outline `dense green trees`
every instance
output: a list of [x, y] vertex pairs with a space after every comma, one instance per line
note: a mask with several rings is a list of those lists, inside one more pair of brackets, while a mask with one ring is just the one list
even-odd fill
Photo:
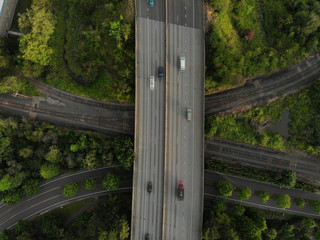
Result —
[[[50, 179], [57, 176], [61, 173], [70, 170], [88, 169], [104, 165], [112, 165], [116, 164], [112, 145], [113, 139], [89, 134], [80, 134], [71, 130], [65, 131], [48, 124], [32, 121], [25, 118], [21, 119], [7, 118], [0, 116], [0, 196], [2, 201], [8, 204], [13, 204], [21, 199], [25, 195], [30, 196], [36, 193], [39, 189], [42, 180], [46, 179]], [[128, 138], [125, 142], [127, 147], [117, 149], [117, 156], [127, 157], [121, 151], [127, 151], [125, 152], [133, 154], [132, 141]], [[111, 187], [115, 183], [111, 181]], [[133, 155], [127, 156], [132, 157]]]
[[289, 195], [285, 194], [282, 194], [276, 197], [276, 201], [279, 207], [283, 209], [290, 208], [291, 204], [291, 199]]
[[119, 177], [114, 174], [110, 173], [108, 173], [104, 179], [102, 184], [104, 185], [102, 186], [108, 190], [114, 190], [118, 188], [121, 182]]
[[232, 196], [233, 188], [232, 184], [227, 181], [218, 181], [216, 184], [216, 188], [221, 196], [226, 197]]
[[73, 197], [76, 195], [79, 189], [79, 185], [78, 184], [74, 182], [69, 182], [71, 183], [66, 184], [63, 189], [63, 194], [64, 196], [72, 198]]
[[244, 188], [237, 189], [237, 190], [239, 193], [239, 199], [242, 201], [247, 201], [251, 195], [251, 191], [248, 187], [244, 187]]
[[261, 199], [263, 203], [265, 203], [270, 199], [270, 195], [268, 191], [258, 191], [254, 194]]
[[96, 185], [96, 180], [92, 178], [91, 179], [87, 179], [85, 182], [85, 189], [90, 190], [91, 190], [95, 189]]
[[320, 214], [320, 201], [312, 201], [310, 204], [314, 212], [317, 212], [315, 213]]
[[[320, 121], [318, 121], [320, 114], [320, 79], [317, 79], [310, 88], [285, 99], [284, 98], [274, 103], [253, 109], [249, 111], [232, 116], [228, 115], [216, 116], [206, 119], [206, 132], [207, 136], [218, 136], [255, 145], [259, 145], [276, 149], [298, 149], [316, 155], [320, 155], [319, 131], [320, 127]], [[281, 135], [277, 133], [273, 133], [268, 130], [268, 126], [278, 123], [281, 119], [284, 112], [289, 109], [291, 118], [289, 133], [292, 135], [285, 142]], [[296, 177], [293, 172], [288, 171], [287, 173], [283, 172], [281, 179], [283, 187], [290, 187], [294, 184]]]
[[[280, 67], [283, 67], [298, 61], [304, 58], [310, 53], [315, 52], [319, 48], [320, 20], [320, 10], [316, 1], [312, 0], [295, 1], [294, 3], [290, 0], [279, 1], [275, 0], [260, 2], [256, 0], [244, 0], [240, 1], [232, 0], [225, 1], [212, 0], [208, 1], [214, 16], [210, 23], [206, 37], [206, 90], [210, 92], [229, 87], [236, 86], [243, 83], [245, 78], [260, 73], [265, 73]], [[254, 32], [253, 40], [247, 41], [247, 29], [252, 29]]]
[[121, 163], [124, 168], [128, 170], [132, 168], [132, 165], [134, 161], [134, 154], [133, 143], [130, 137], [116, 137], [113, 142], [112, 144], [114, 153], [117, 160]]

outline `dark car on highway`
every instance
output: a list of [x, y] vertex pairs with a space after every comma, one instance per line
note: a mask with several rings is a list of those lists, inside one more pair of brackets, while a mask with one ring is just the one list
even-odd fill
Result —
[[177, 192], [178, 196], [178, 200], [183, 200], [184, 198], [184, 185], [182, 181], [180, 181], [178, 187], [178, 191]]
[[160, 66], [158, 68], [158, 77], [159, 79], [163, 79], [163, 74], [164, 76], [163, 72], [163, 68], [164, 67]]
[[152, 184], [150, 180], [147, 184], [147, 189], [148, 193], [151, 193], [152, 191]]

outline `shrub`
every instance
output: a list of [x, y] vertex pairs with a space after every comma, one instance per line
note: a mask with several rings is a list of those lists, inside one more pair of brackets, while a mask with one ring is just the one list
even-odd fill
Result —
[[294, 201], [296, 205], [297, 206], [301, 208], [304, 207], [305, 203], [305, 201], [306, 200], [297, 198], [295, 199], [294, 200]]
[[283, 194], [279, 195], [277, 198], [276, 196], [276, 201], [279, 207], [282, 209], [290, 208], [291, 205], [290, 196], [286, 194]]
[[130, 137], [116, 137], [112, 144], [114, 153], [117, 159], [122, 165], [124, 168], [128, 170], [132, 168], [132, 165], [134, 161], [134, 154], [133, 143]]
[[270, 199], [270, 195], [268, 191], [258, 191], [254, 194], [261, 199], [263, 203], [265, 203]]
[[107, 189], [108, 190], [113, 190], [117, 189], [120, 183], [120, 178], [117, 176], [111, 173], [108, 173], [104, 179], [103, 182], [103, 187]]
[[69, 182], [71, 183], [66, 184], [63, 190], [63, 195], [67, 197], [74, 197], [77, 193], [79, 189], [79, 185], [78, 184], [74, 182]]
[[218, 214], [225, 211], [226, 209], [226, 207], [225, 200], [217, 198], [217, 199], [214, 200], [212, 206], [212, 210], [217, 214]]
[[311, 207], [315, 213], [316, 212], [318, 214], [320, 214], [320, 200], [316, 201], [313, 201], [309, 204], [311, 204]]
[[247, 201], [251, 195], [251, 190], [247, 187], [243, 188], [242, 188], [236, 191], [240, 192], [239, 193], [239, 199], [242, 201]]
[[42, 165], [40, 171], [41, 176], [46, 179], [50, 179], [59, 175], [60, 174], [60, 170], [59, 166], [51, 163], [46, 163]]
[[96, 185], [96, 180], [92, 178], [91, 179], [87, 179], [85, 182], [85, 189], [90, 190], [91, 190], [95, 189]]
[[218, 181], [216, 185], [216, 187], [218, 191], [221, 196], [226, 197], [232, 196], [233, 188], [232, 184], [227, 181]]

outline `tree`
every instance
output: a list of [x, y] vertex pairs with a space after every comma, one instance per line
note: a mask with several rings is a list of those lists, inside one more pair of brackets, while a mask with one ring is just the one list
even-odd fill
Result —
[[108, 173], [104, 179], [103, 182], [103, 187], [107, 189], [108, 190], [113, 190], [117, 189], [120, 183], [120, 178], [117, 176], [111, 173]]
[[258, 191], [254, 194], [261, 199], [263, 203], [265, 203], [270, 199], [270, 195], [268, 191]]
[[46, 179], [50, 179], [55, 177], [59, 175], [60, 173], [60, 167], [58, 165], [50, 163], [46, 163], [41, 166], [40, 173], [41, 176]]
[[49, 41], [51, 36], [54, 32], [56, 21], [51, 11], [52, 7], [50, 1], [46, 0], [42, 1], [34, 1], [30, 9], [19, 17], [19, 28], [27, 34], [20, 38], [20, 49], [22, 53], [23, 58], [39, 64], [45, 66], [49, 65], [53, 53], [53, 49], [49, 45]]
[[78, 184], [74, 182], [69, 182], [71, 183], [66, 184], [63, 190], [63, 195], [67, 197], [74, 197], [77, 193], [79, 189], [79, 185]]
[[35, 194], [39, 191], [41, 183], [39, 179], [31, 179], [29, 180], [23, 185], [23, 189], [25, 193], [27, 196], [31, 196]]
[[8, 230], [7, 229], [3, 230], [0, 234], [0, 240], [8, 240], [11, 234], [12, 233]]
[[269, 229], [266, 229], [263, 233], [263, 234], [265, 237], [264, 239], [268, 240], [272, 240], [276, 239], [277, 235], [277, 230], [273, 228]]
[[280, 187], [293, 188], [295, 186], [296, 182], [296, 172], [295, 172], [291, 170], [286, 169], [282, 171], [280, 176], [277, 178], [279, 178], [278, 180]]
[[301, 208], [304, 207], [305, 203], [305, 200], [303, 199], [295, 198], [294, 201], [296, 205], [297, 206]]
[[46, 215], [41, 218], [41, 228], [43, 233], [47, 235], [50, 235], [57, 236], [57, 235], [59, 232], [59, 228], [61, 224], [60, 220], [55, 216], [53, 215]]
[[223, 199], [216, 198], [215, 200], [214, 198], [212, 205], [212, 209], [216, 214], [219, 213], [224, 212], [226, 209], [225, 200]]
[[33, 152], [32, 148], [30, 147], [25, 147], [27, 148], [23, 148], [19, 150], [19, 156], [24, 157], [22, 158], [26, 159], [32, 156]]
[[281, 229], [282, 229], [282, 233], [280, 235], [280, 239], [283, 238], [289, 238], [294, 237], [294, 232], [293, 234], [294, 226], [289, 224], [286, 222], [285, 222]]
[[25, 220], [19, 220], [17, 225], [15, 227], [15, 232], [20, 235], [20, 234], [24, 232], [28, 232], [31, 228], [31, 223], [29, 221]]
[[230, 213], [235, 216], [242, 216], [246, 210], [244, 207], [238, 204], [232, 204], [230, 207]]
[[26, 177], [26, 173], [22, 172], [21, 172], [19, 173], [18, 173], [13, 176], [6, 174], [0, 181], [0, 191], [2, 191], [14, 189], [22, 185], [22, 184]]
[[23, 193], [21, 190], [22, 189], [14, 189], [12, 190], [6, 191], [6, 192], [2, 194], [2, 198], [1, 201], [6, 204], [11, 206], [12, 205], [16, 204], [18, 202], [22, 199]]
[[277, 198], [276, 196], [276, 201], [279, 207], [282, 209], [290, 208], [291, 205], [290, 196], [286, 194], [283, 194], [279, 195]]
[[247, 216], [244, 215], [238, 218], [237, 217], [237, 221], [238, 231], [239, 231], [245, 236], [254, 239], [259, 239], [259, 238], [261, 235], [261, 229], [258, 228], [253, 220]]
[[134, 161], [134, 154], [133, 143], [130, 137], [116, 137], [112, 144], [114, 153], [117, 160], [121, 163], [124, 168], [128, 170], [132, 168], [132, 165]]
[[216, 188], [221, 196], [226, 197], [232, 196], [233, 188], [232, 184], [227, 181], [218, 181], [216, 185]]
[[52, 145], [51, 147], [50, 145], [50, 149], [49, 152], [45, 155], [45, 159], [50, 162], [53, 163], [58, 163], [61, 159], [61, 155], [60, 151], [56, 145]]
[[320, 214], [320, 200], [316, 201], [311, 201], [311, 207], [315, 213], [316, 212], [318, 214]]
[[91, 190], [95, 189], [96, 185], [96, 180], [92, 178], [88, 179], [85, 181], [85, 189], [90, 190]]
[[243, 188], [242, 188], [238, 190], [239, 194], [239, 199], [242, 201], [247, 201], [251, 195], [251, 190], [247, 187]]

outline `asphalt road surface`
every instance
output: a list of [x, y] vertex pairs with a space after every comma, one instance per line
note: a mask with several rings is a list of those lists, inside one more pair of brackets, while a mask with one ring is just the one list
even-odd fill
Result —
[[[203, 186], [203, 131], [204, 77], [203, 73], [204, 69], [204, 35], [202, 27], [202, 1], [188, 0], [185, 1], [180, 0], [176, 1], [167, 1], [167, 14], [168, 18], [167, 33], [167, 70], [166, 93], [166, 143], [164, 189], [163, 230], [163, 235], [162, 239], [167, 239], [196, 240], [201, 238], [202, 222]], [[184, 181], [184, 200], [180, 201], [177, 197], [177, 190], [179, 181]], [[184, 72], [180, 70], [179, 60], [181, 56], [186, 58], [186, 68]], [[191, 121], [187, 121], [187, 115], [186, 111], [189, 107], [192, 112], [191, 117]]]
[[[165, 70], [165, 25], [164, 20], [165, 14], [164, 10], [165, 8], [164, 1], [156, 1], [152, 9], [147, 2], [148, 1], [136, 1], [136, 10], [137, 14], [136, 21], [136, 106], [135, 129], [135, 159], [133, 185], [132, 216], [131, 239], [144, 239], [146, 233], [150, 234], [151, 239], [162, 239], [163, 187], [164, 146], [165, 112], [165, 87], [166, 79], [158, 80], [158, 67], [162, 65]], [[150, 76], [154, 76], [155, 82], [154, 89], [150, 89]], [[150, 180], [152, 184], [152, 193], [147, 192], [147, 184]]]
[[[103, 188], [101, 184], [99, 185], [93, 190], [88, 191], [83, 188], [80, 188], [76, 196], [72, 198], [63, 197], [62, 191], [65, 184], [72, 182], [82, 183], [89, 178], [94, 178], [98, 180], [102, 180], [108, 172], [123, 174], [125, 171], [118, 167], [105, 167], [97, 169], [82, 171], [70, 174], [64, 174], [54, 179], [47, 181], [40, 186], [40, 190], [36, 195], [25, 198], [14, 206], [8, 206], [0, 203], [0, 231], [11, 228], [21, 219], [31, 219], [37, 216], [55, 208], [64, 206], [65, 205], [83, 199], [95, 197], [109, 193], [114, 191], [109, 191]], [[131, 180], [122, 183], [117, 191], [131, 191]]]
[[319, 170], [320, 172], [319, 160], [314, 156], [307, 156], [307, 154], [292, 150], [293, 151], [277, 151], [269, 148], [261, 147], [219, 138], [206, 138], [205, 158], [209, 161], [212, 159], [217, 159], [232, 165], [244, 168], [248, 166], [263, 168], [269, 170], [277, 170], [290, 169], [296, 172], [298, 179], [315, 184], [320, 185], [320, 179]]

